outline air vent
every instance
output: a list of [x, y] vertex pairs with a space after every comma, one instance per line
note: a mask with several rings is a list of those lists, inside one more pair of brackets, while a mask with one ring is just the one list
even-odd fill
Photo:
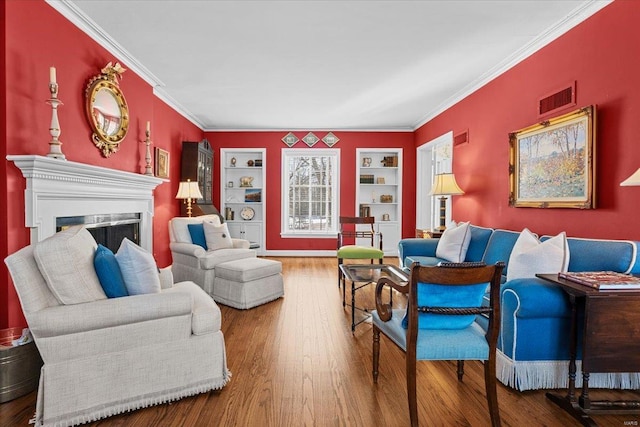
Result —
[[576, 83], [575, 81], [567, 87], [566, 87], [549, 95], [544, 97], [539, 100], [538, 111], [539, 116], [542, 116], [564, 109], [565, 107], [576, 106]]
[[468, 135], [468, 130], [465, 131], [454, 136], [453, 141], [453, 145], [456, 146], [463, 144], [465, 144], [469, 142]]

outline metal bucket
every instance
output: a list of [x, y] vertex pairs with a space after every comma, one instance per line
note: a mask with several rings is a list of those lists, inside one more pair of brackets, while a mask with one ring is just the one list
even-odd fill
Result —
[[29, 393], [37, 389], [39, 380], [40, 372], [43, 362], [37, 349], [34, 342], [19, 346], [13, 347], [11, 341], [20, 337], [22, 333], [22, 328], [11, 328], [0, 330], [0, 404], [9, 401]]

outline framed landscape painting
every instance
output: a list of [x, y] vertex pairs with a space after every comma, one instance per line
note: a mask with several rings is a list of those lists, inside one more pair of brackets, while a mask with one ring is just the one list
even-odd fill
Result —
[[516, 207], [595, 209], [595, 106], [588, 106], [567, 114], [545, 121], [510, 134], [510, 190], [509, 205]]

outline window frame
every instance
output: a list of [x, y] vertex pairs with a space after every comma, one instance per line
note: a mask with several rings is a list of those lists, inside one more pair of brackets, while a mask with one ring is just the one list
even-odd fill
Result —
[[[312, 149], [290, 148], [283, 148], [281, 153], [282, 157], [281, 170], [281, 183], [282, 205], [281, 238], [336, 238], [338, 231], [338, 219], [340, 195], [340, 157], [341, 153], [340, 149], [332, 148], [318, 148]], [[292, 157], [330, 157], [334, 163], [333, 167], [331, 192], [332, 196], [331, 207], [332, 228], [327, 230], [294, 230], [289, 228], [289, 159]]]

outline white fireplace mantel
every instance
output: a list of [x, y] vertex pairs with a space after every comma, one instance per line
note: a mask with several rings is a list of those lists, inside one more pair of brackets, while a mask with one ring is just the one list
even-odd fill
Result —
[[7, 155], [7, 160], [14, 162], [26, 179], [25, 198], [25, 226], [31, 229], [31, 243], [36, 243], [56, 233], [56, 218], [61, 217], [126, 213], [139, 213], [141, 218], [140, 231], [140, 245], [148, 251], [153, 251], [153, 235], [154, 191], [156, 187], [167, 180], [154, 177], [118, 170], [36, 155]]

